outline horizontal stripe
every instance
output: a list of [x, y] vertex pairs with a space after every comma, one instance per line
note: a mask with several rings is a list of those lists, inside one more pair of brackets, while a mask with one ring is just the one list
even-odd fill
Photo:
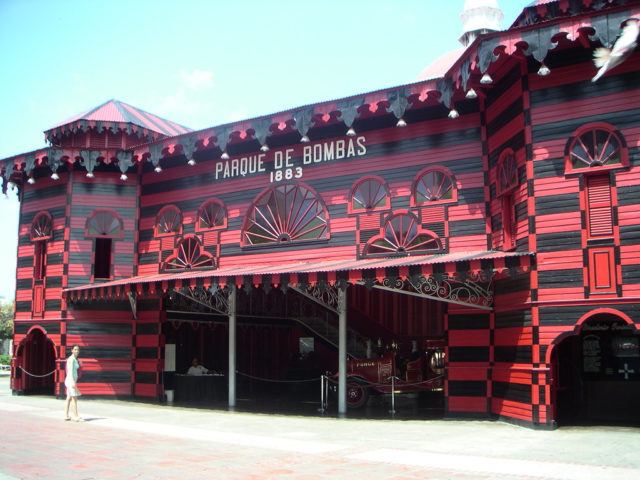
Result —
[[489, 347], [451, 347], [448, 349], [449, 353], [449, 362], [489, 362]]
[[479, 397], [486, 397], [487, 393], [487, 381], [455, 381], [449, 380], [447, 383], [448, 396], [456, 396]]
[[527, 384], [520, 384], [501, 382], [494, 381], [492, 384], [492, 396], [495, 397], [528, 404], [531, 404], [531, 386]]

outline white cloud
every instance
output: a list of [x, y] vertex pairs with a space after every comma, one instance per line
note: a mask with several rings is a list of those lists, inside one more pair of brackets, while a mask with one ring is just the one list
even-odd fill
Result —
[[214, 74], [210, 71], [203, 71], [195, 68], [192, 72], [180, 71], [178, 77], [189, 90], [200, 90], [204, 88], [210, 88], [214, 86], [213, 80]]

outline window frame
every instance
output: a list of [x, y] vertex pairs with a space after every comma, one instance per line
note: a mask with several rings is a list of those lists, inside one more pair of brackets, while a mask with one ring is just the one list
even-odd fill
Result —
[[[577, 129], [569, 138], [565, 146], [565, 175], [588, 173], [592, 173], [596, 171], [615, 170], [629, 167], [628, 149], [625, 138], [620, 131], [610, 124], [602, 122], [593, 122], [584, 125]], [[574, 145], [585, 135], [596, 130], [608, 132], [609, 138], [613, 137], [618, 141], [620, 152], [620, 163], [606, 164], [592, 164], [582, 167], [573, 167], [572, 154]]]
[[[94, 280], [107, 280], [112, 278], [113, 262], [113, 237], [105, 236], [98, 237], [95, 237], [93, 257], [93, 276]], [[105, 277], [103, 273], [108, 273]]]
[[[41, 211], [35, 215], [31, 225], [30, 236], [30, 240], [34, 242], [45, 241], [51, 239], [53, 234], [53, 222], [52, 217], [50, 213], [45, 211]], [[42, 218], [46, 218], [47, 220], [45, 224], [48, 225], [48, 232], [44, 235], [35, 235], [36, 223], [42, 223], [38, 221]]]
[[40, 240], [38, 241], [34, 241], [33, 268], [34, 268], [33, 279], [36, 281], [42, 281], [46, 276], [46, 270], [47, 244], [46, 240]]
[[[223, 202], [216, 198], [211, 198], [202, 203], [198, 210], [196, 219], [195, 224], [195, 231], [200, 232], [220, 230], [227, 228], [227, 213], [226, 208]], [[209, 227], [200, 227], [200, 221], [202, 217], [202, 213], [204, 209], [213, 204], [217, 204], [219, 207], [219, 212], [222, 212], [222, 224]]]
[[[457, 186], [455, 178], [449, 169], [438, 165], [429, 166], [421, 170], [414, 178], [412, 182], [410, 203], [411, 207], [427, 207], [433, 205], [448, 204], [457, 202]], [[451, 184], [451, 198], [442, 199], [441, 196], [439, 199], [430, 201], [418, 201], [417, 194], [417, 190], [424, 177], [428, 174], [434, 172], [442, 173], [448, 179]]]
[[[362, 213], [369, 213], [377, 211], [385, 211], [390, 209], [391, 205], [389, 189], [387, 182], [381, 177], [374, 175], [368, 175], [361, 178], [354, 183], [349, 193], [348, 202], [348, 213], [352, 214], [353, 213], [357, 214]], [[353, 206], [355, 193], [359, 190], [361, 185], [369, 181], [377, 181], [384, 193], [384, 198], [386, 201], [386, 205], [382, 206], [377, 206], [369, 208], [365, 207], [361, 208], [356, 208]]]
[[[510, 148], [506, 148], [501, 152], [496, 169], [496, 196], [499, 197], [508, 192], [513, 192], [519, 186], [518, 169], [518, 161], [515, 152]], [[502, 179], [505, 178], [504, 172], [506, 167], [510, 169], [509, 180], [503, 187]]]
[[[327, 242], [330, 238], [330, 221], [328, 211], [324, 202], [314, 189], [301, 182], [284, 182], [269, 187], [262, 191], [255, 199], [247, 211], [241, 229], [241, 248], [259, 248], [281, 246], [290, 246], [296, 244], [314, 242]], [[268, 207], [275, 197], [277, 202], [271, 207], [277, 207], [278, 200], [287, 202], [293, 189], [297, 192], [293, 195], [294, 204], [291, 208], [288, 204], [286, 211], [296, 210], [296, 215], [303, 214], [302, 218], [298, 218], [292, 226], [289, 218], [275, 217], [280, 209]], [[313, 218], [319, 220], [320, 224], [311, 228], [309, 232], [317, 230], [320, 234], [313, 238], [295, 238], [296, 229], [300, 227], [300, 223], [305, 221], [305, 226], [310, 224], [312, 220], [306, 221], [305, 220], [312, 206], [315, 211]], [[296, 207], [295, 202], [298, 198], [298, 194], [301, 190], [305, 190], [302, 202], [312, 201], [312, 205], [305, 208], [302, 203]], [[250, 237], [263, 238], [268, 241], [257, 243], [250, 241]], [[254, 226], [258, 227], [255, 232], [248, 231]], [[260, 220], [256, 220], [256, 212], [259, 212]], [[276, 197], [284, 195], [284, 199]], [[263, 221], [264, 225], [259, 224]], [[283, 194], [281, 189], [285, 190]]]
[[[205, 270], [217, 268], [216, 260], [214, 256], [205, 250], [204, 245], [196, 235], [188, 234], [182, 237], [177, 243], [172, 255], [169, 256], [162, 264], [161, 270], [165, 272], [175, 272], [191, 270]], [[199, 258], [206, 257], [211, 263], [212, 265], [192, 266], [186, 262], [184, 267], [170, 267], [172, 261], [179, 259], [181, 254], [186, 253], [184, 249], [181, 249], [182, 245], [188, 242], [194, 242], [198, 248], [199, 252]]]
[[[614, 194], [610, 176], [608, 172], [598, 172], [603, 174], [585, 175], [584, 180], [584, 192], [586, 220], [586, 236], [587, 240], [607, 239], [613, 239], [615, 234], [614, 215]], [[594, 209], [602, 210], [608, 208], [608, 226], [610, 231], [606, 233], [594, 233], [595, 229], [602, 228], [602, 225], [596, 225], [597, 219], [601, 219], [602, 215], [594, 215]], [[608, 197], [608, 201], [597, 200], [592, 197], [596, 195], [600, 196], [601, 192], [594, 192], [595, 189], [607, 190]], [[599, 185], [593, 185], [598, 181], [602, 183]]]
[[[178, 236], [182, 235], [184, 218], [181, 210], [175, 205], [171, 204], [163, 207], [157, 214], [155, 223], [154, 230], [155, 237], [169, 237]], [[160, 232], [160, 221], [168, 211], [173, 211], [177, 213], [176, 218], [179, 220], [173, 222], [178, 226], [178, 230], [175, 231], [173, 230], [166, 232]]]
[[[85, 238], [101, 238], [122, 239], [124, 235], [124, 227], [123, 222], [119, 214], [115, 211], [111, 209], [104, 208], [94, 210], [89, 216], [85, 224]], [[118, 221], [119, 231], [117, 234], [102, 233], [104, 234], [92, 233], [90, 232], [90, 228], [91, 221], [99, 215], [105, 213], [113, 216], [114, 220]]]
[[[404, 210], [400, 210], [392, 213], [385, 219], [379, 235], [372, 237], [365, 245], [363, 249], [363, 257], [370, 257], [408, 256], [413, 253], [426, 254], [433, 254], [444, 253], [442, 240], [434, 232], [422, 228], [418, 217], [410, 211]], [[384, 241], [393, 247], [393, 243], [388, 238], [388, 228], [397, 217], [407, 217], [415, 228], [416, 232], [411, 239], [411, 241], [407, 243], [408, 236], [401, 231], [394, 230], [394, 235], [396, 240], [401, 240], [396, 243], [403, 245], [398, 245], [395, 252], [390, 250], [389, 253], [381, 252], [371, 252], [371, 248], [383, 248], [379, 246], [375, 246], [375, 242]], [[437, 248], [407, 248], [414, 240], [423, 235], [430, 236], [432, 241], [436, 243]]]

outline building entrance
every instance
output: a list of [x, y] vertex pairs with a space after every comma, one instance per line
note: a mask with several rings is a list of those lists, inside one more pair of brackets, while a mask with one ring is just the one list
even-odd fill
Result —
[[556, 348], [556, 394], [557, 420], [560, 425], [575, 424], [605, 424], [640, 425], [640, 412], [637, 407], [637, 402], [640, 397], [640, 334], [635, 328], [617, 317], [609, 315], [602, 315], [590, 319], [583, 324], [579, 333], [566, 338]]
[[25, 394], [55, 394], [55, 348], [53, 343], [41, 329], [33, 329], [19, 345], [14, 359], [13, 380], [13, 390]]

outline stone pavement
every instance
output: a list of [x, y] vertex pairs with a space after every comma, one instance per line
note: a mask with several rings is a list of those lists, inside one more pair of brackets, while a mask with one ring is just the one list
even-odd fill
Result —
[[478, 421], [341, 419], [321, 416], [272, 415], [191, 408], [111, 400], [80, 399], [79, 409], [86, 422], [78, 423], [63, 421], [63, 400], [42, 396], [11, 396], [7, 377], [0, 377], [0, 414], [3, 442], [0, 446], [0, 480], [41, 478], [52, 479], [226, 479], [241, 480], [290, 479], [301, 480], [363, 478], [367, 480], [517, 479], [622, 480], [640, 478], [640, 429], [627, 427], [567, 427], [552, 431], [533, 430], [500, 422]]

